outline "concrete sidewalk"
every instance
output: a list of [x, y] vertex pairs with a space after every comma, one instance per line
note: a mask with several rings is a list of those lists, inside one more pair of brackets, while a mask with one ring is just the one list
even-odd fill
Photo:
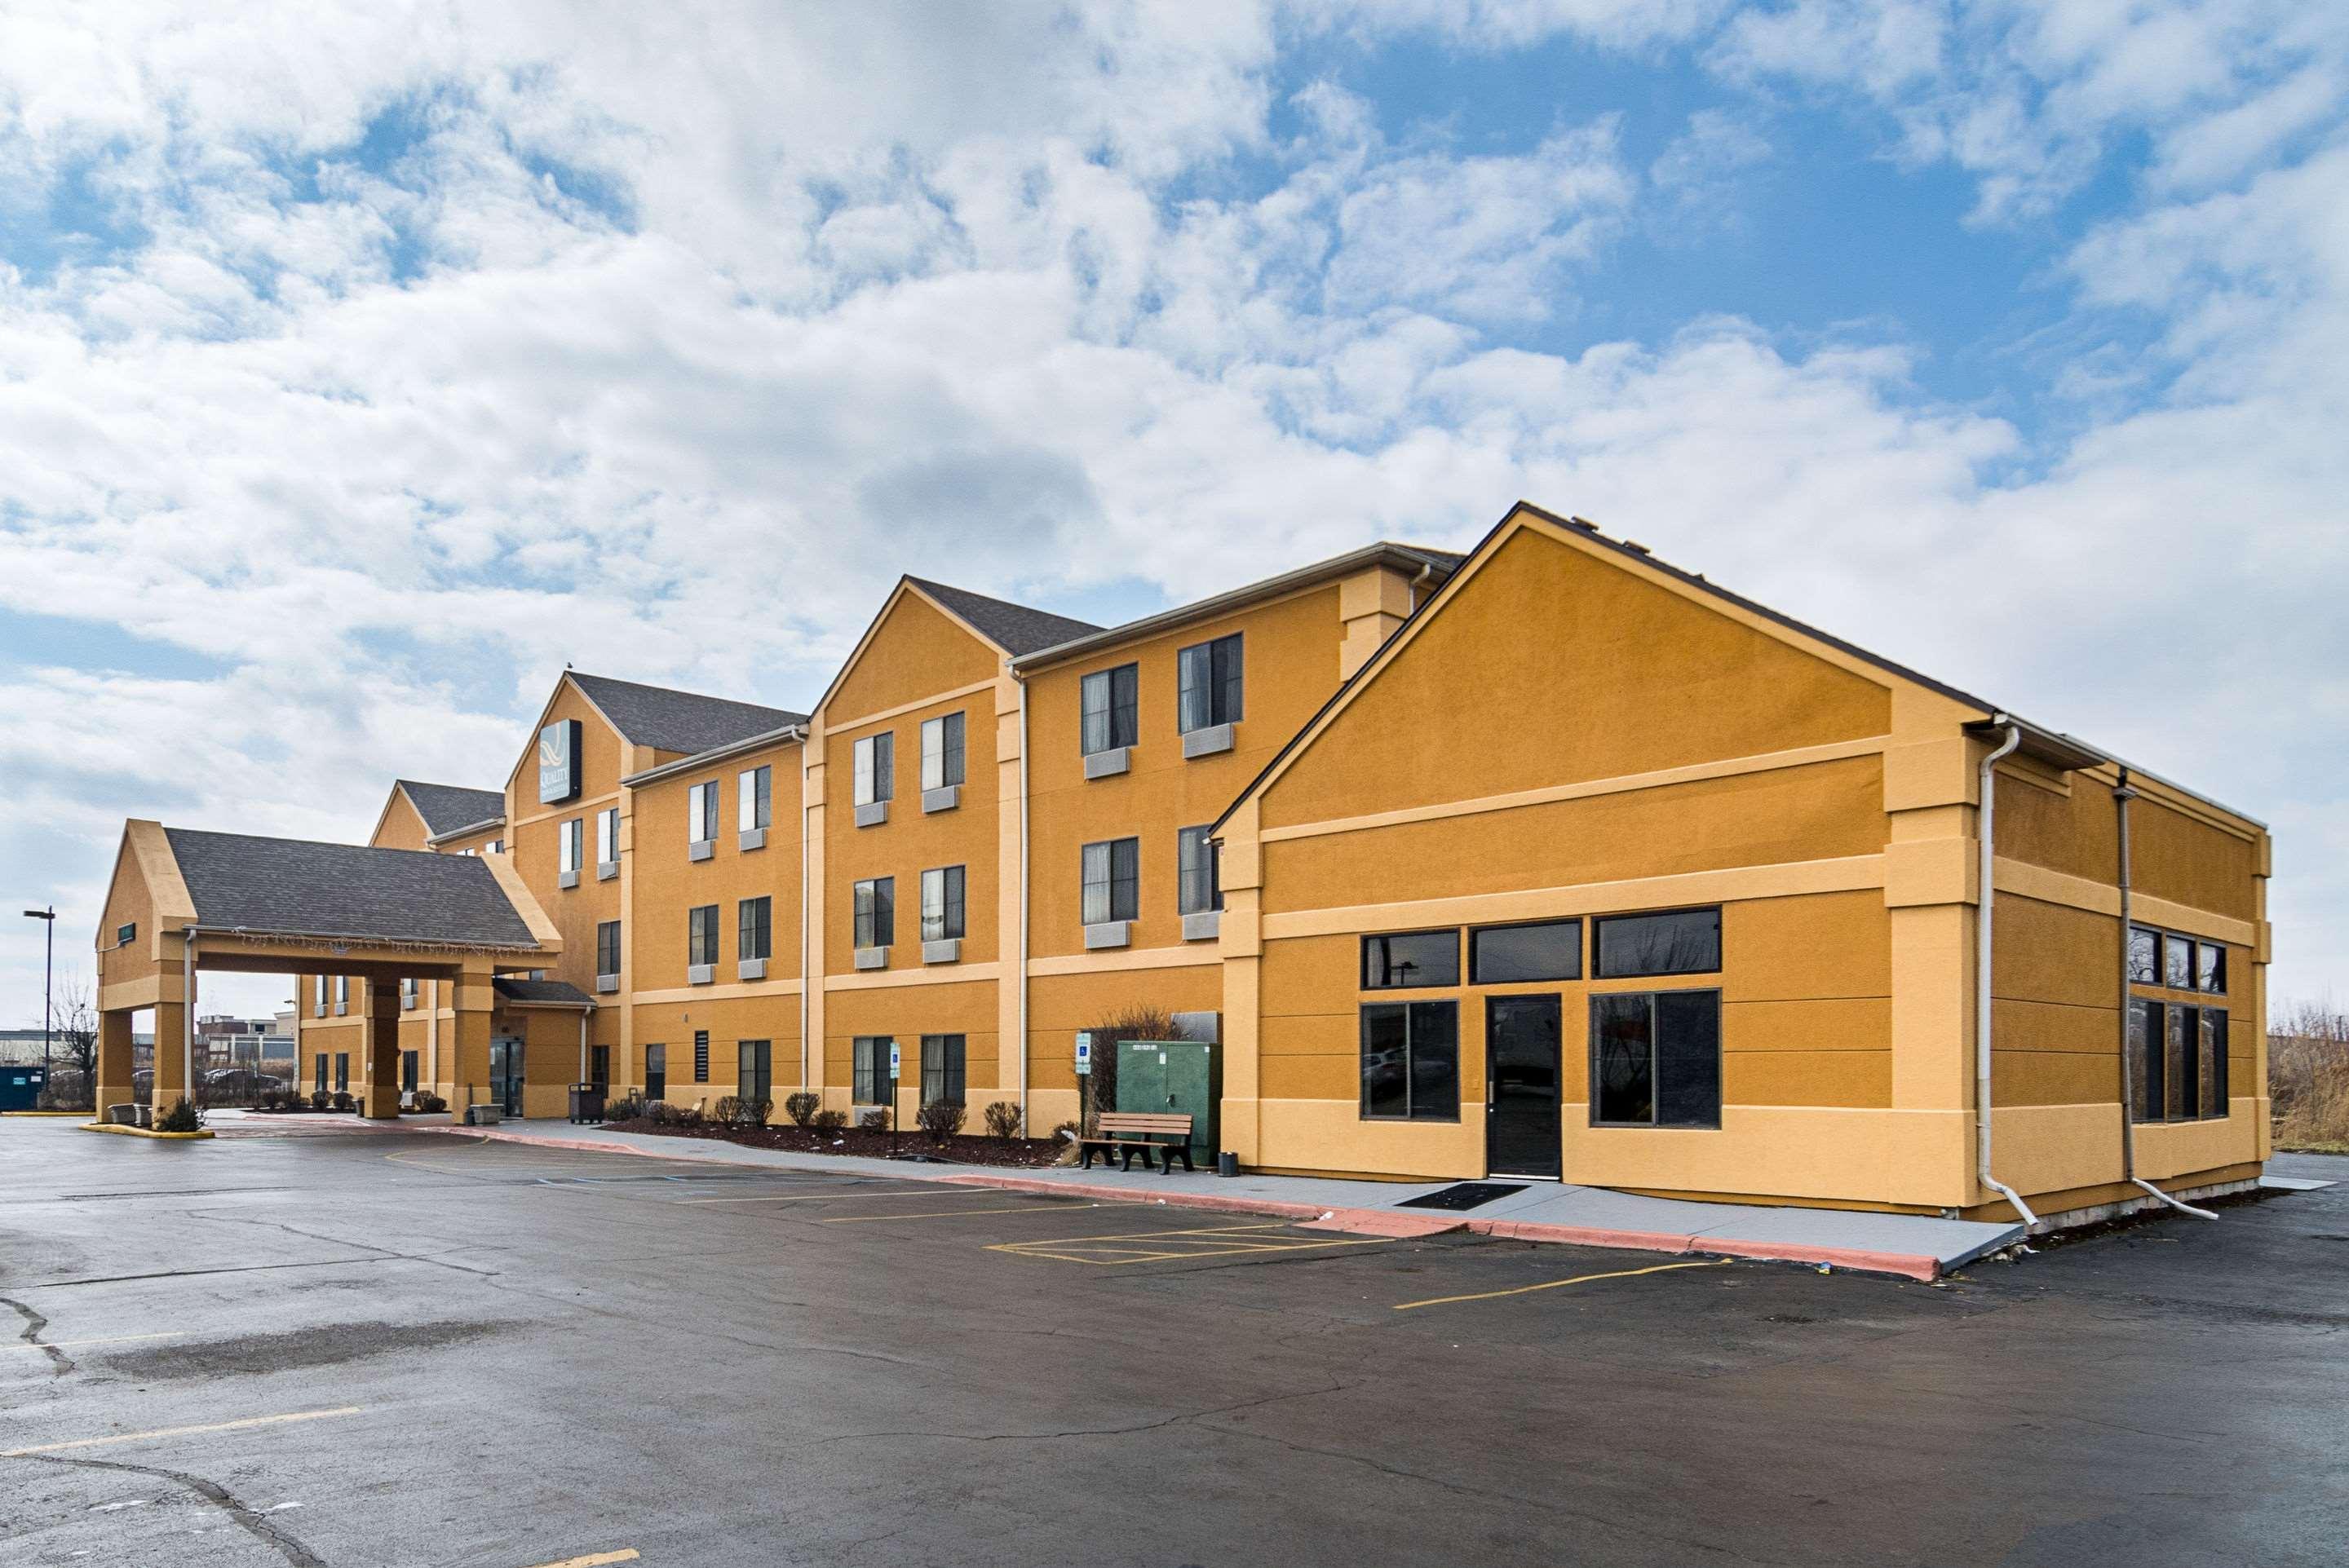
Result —
[[2024, 1237], [2022, 1222], [1984, 1222], [1851, 1211], [1710, 1203], [1643, 1197], [1608, 1190], [1537, 1181], [1464, 1212], [1401, 1207], [1407, 1200], [1454, 1185], [1255, 1175], [1237, 1177], [1066, 1168], [1012, 1170], [755, 1149], [719, 1140], [622, 1132], [556, 1120], [515, 1121], [487, 1129], [404, 1122], [399, 1130], [749, 1167], [923, 1181], [1290, 1218], [1314, 1227], [1362, 1234], [1413, 1237], [1459, 1231], [1511, 1239], [1677, 1253], [1700, 1253], [1825, 1264], [1929, 1281]]

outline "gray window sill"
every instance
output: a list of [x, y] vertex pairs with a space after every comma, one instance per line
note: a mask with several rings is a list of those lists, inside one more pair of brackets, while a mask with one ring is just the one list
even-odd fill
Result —
[[744, 981], [758, 981], [766, 978], [768, 959], [740, 959], [738, 966], [738, 977]]
[[690, 861], [699, 861], [710, 860], [714, 855], [714, 841], [704, 840], [690, 842], [688, 848], [688, 858]]
[[596, 869], [596, 877], [599, 882], [614, 880], [619, 876], [620, 865], [617, 861], [598, 862]]
[[620, 979], [618, 974], [598, 975], [595, 978], [595, 988], [597, 994], [614, 994], [618, 991]]
[[752, 828], [740, 830], [738, 839], [738, 851], [746, 851], [762, 849], [766, 841], [767, 830], [763, 828]]
[[715, 965], [689, 965], [688, 970], [688, 982], [689, 985], [698, 985], [713, 984], [715, 975]]
[[922, 811], [926, 814], [952, 810], [958, 807], [961, 785], [947, 785], [924, 791], [921, 798]]
[[415, 1010], [419, 1004], [419, 999], [413, 995], [403, 995], [401, 999], [402, 1010]]
[[1114, 921], [1090, 924], [1084, 926], [1084, 944], [1087, 951], [1123, 948], [1130, 944], [1132, 921]]
[[1130, 770], [1132, 748], [1115, 748], [1084, 755], [1083, 762], [1085, 778], [1089, 780], [1125, 774]]
[[881, 800], [857, 805], [854, 809], [854, 822], [858, 829], [884, 824], [888, 820], [890, 801]]
[[558, 886], [562, 889], [572, 889], [579, 886], [580, 875], [577, 870], [564, 870], [558, 873]]
[[339, 1002], [334, 1005], [334, 1015], [337, 1016], [347, 1016], [347, 1004]]
[[962, 938], [925, 941], [922, 945], [922, 956], [924, 964], [952, 964], [959, 961]]
[[1221, 912], [1212, 910], [1182, 915], [1182, 937], [1186, 942], [1216, 939], [1219, 937]]
[[885, 946], [856, 949], [854, 955], [854, 968], [861, 971], [885, 969], [888, 965], [889, 948]]
[[1234, 749], [1236, 725], [1227, 723], [1202, 727], [1185, 733], [1182, 738], [1184, 757], [1188, 759], [1226, 752]]

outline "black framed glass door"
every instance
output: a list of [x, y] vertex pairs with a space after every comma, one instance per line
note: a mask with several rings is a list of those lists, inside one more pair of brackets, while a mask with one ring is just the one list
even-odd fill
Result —
[[523, 1042], [519, 1038], [493, 1037], [491, 1044], [490, 1090], [507, 1116], [520, 1117], [523, 1112]]
[[1557, 1178], [1562, 1171], [1560, 1113], [1560, 996], [1554, 995], [1489, 997], [1486, 1009], [1487, 1123], [1487, 1171], [1490, 1174]]

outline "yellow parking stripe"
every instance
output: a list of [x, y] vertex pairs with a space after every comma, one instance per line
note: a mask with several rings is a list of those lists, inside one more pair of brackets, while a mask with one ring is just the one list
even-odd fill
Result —
[[30, 1446], [0, 1452], [0, 1460], [155, 1439], [202, 1434], [361, 1414], [362, 1407], [339, 1408], [243, 1418], [224, 1422], [163, 1429]]
[[595, 1568], [600, 1565], [639, 1560], [639, 1553], [635, 1548], [616, 1551], [573, 1557], [556, 1562], [536, 1565], [536, 1568]]
[[1430, 1306], [1495, 1299], [1603, 1280], [1629, 1277], [1684, 1269], [1722, 1266], [1734, 1260], [1723, 1258], [1705, 1261], [1668, 1264], [1636, 1269], [1588, 1274], [1496, 1291], [1434, 1298], [1397, 1305], [1392, 1310], [1401, 1311]]
[[[1265, 1233], [1287, 1230], [1291, 1222], [1277, 1221], [1245, 1225], [1146, 1232], [989, 1244], [988, 1250], [1099, 1266], [1184, 1259], [1268, 1254], [1387, 1243], [1392, 1237], [1312, 1239]], [[1155, 1243], [1138, 1246], [1114, 1245], [1125, 1242]]]
[[680, 1205], [730, 1203], [804, 1202], [907, 1197], [939, 1197], [935, 1189], [924, 1189], [867, 1192], [845, 1188], [823, 1192], [804, 1194], [685, 1199], [677, 1201]]
[[1039, 1208], [1032, 1205], [1001, 1208], [967, 1209], [906, 1213], [832, 1217], [817, 1222], [823, 1223], [892, 1222], [971, 1214], [1056, 1213], [1077, 1208], [1098, 1208], [1109, 1205], [1102, 1203], [1088, 1203], [1077, 1205], [1055, 1205], [1050, 1208]]

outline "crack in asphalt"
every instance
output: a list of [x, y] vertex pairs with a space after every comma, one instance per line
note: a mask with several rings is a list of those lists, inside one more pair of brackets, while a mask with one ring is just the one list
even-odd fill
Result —
[[17, 1459], [36, 1462], [131, 1473], [163, 1480], [197, 1492], [225, 1511], [235, 1523], [298, 1568], [327, 1568], [323, 1559], [219, 1484], [189, 1472], [118, 1461], [50, 1455], [18, 1455]]
[[24, 1343], [39, 1347], [52, 1365], [53, 1376], [63, 1377], [76, 1370], [76, 1362], [59, 1348], [42, 1340], [40, 1335], [49, 1323], [47, 1317], [26, 1305], [10, 1298], [0, 1298], [0, 1303], [14, 1308], [26, 1319], [26, 1326], [19, 1337]]
[[839, 1434], [802, 1446], [812, 1448], [830, 1446], [843, 1442], [895, 1439], [920, 1439], [972, 1443], [1052, 1441], [1069, 1439], [1136, 1434], [1291, 1400], [1345, 1391], [1353, 1385], [1334, 1381], [1324, 1387], [1288, 1391], [1200, 1410], [1182, 1412], [1144, 1422], [1113, 1426], [1033, 1432], [971, 1433], [925, 1430], [888, 1430]]

